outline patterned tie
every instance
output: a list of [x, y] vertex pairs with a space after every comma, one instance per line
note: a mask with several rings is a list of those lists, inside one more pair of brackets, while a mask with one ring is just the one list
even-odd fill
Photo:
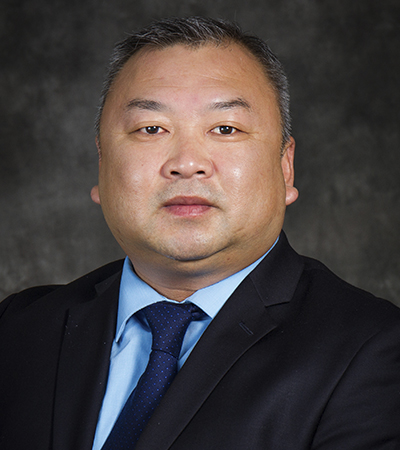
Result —
[[103, 450], [129, 450], [134, 449], [139, 437], [175, 376], [177, 372], [177, 363], [185, 333], [190, 322], [200, 318], [203, 314], [199, 308], [191, 303], [175, 304], [168, 302], [159, 302], [142, 309], [147, 319], [152, 332], [152, 349], [147, 367], [138, 382], [137, 386], [128, 399], [102, 449]]

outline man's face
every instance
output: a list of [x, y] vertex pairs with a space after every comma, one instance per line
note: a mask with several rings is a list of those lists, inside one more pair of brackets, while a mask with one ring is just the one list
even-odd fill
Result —
[[281, 158], [281, 134], [280, 115], [275, 97], [259, 63], [238, 45], [216, 47], [209, 44], [196, 49], [176, 45], [162, 50], [142, 50], [128, 61], [116, 79], [108, 95], [101, 118], [99, 186], [92, 190], [92, 199], [101, 204], [107, 223], [119, 243], [137, 268], [157, 269], [175, 266], [192, 274], [203, 274], [219, 271], [224, 277], [248, 265], [262, 255], [274, 242], [282, 228], [285, 206], [297, 198], [297, 191], [292, 186], [294, 141], [288, 142], [286, 154]]

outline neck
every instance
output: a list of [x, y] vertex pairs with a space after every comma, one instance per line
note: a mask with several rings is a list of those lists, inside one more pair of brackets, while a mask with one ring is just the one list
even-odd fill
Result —
[[180, 261], [168, 260], [168, 265], [161, 267], [153, 265], [143, 265], [141, 261], [130, 258], [136, 274], [146, 283], [163, 296], [169, 299], [177, 301], [182, 301], [191, 296], [194, 292], [225, 279], [249, 266], [260, 258], [266, 252], [263, 252], [250, 258], [243, 258], [240, 265], [227, 265], [225, 260], [225, 264], [211, 267], [202, 261]]
[[145, 282], [160, 294], [169, 299], [181, 302], [192, 295], [196, 291], [216, 283], [228, 277], [236, 272], [216, 273], [200, 274], [188, 276], [187, 274], [183, 274], [173, 270], [160, 273], [155, 273], [152, 271], [143, 271], [137, 264], [133, 264], [136, 274]]
[[153, 253], [149, 259], [148, 254], [141, 253], [136, 251], [132, 254], [127, 253], [137, 275], [146, 283], [163, 296], [169, 299], [177, 301], [183, 301], [198, 290], [214, 284], [229, 277], [247, 267], [256, 261], [268, 251], [274, 243], [277, 237], [266, 244], [255, 249], [250, 246], [242, 248], [240, 252], [219, 252], [203, 259], [181, 261], [173, 259], [160, 255], [155, 258]]

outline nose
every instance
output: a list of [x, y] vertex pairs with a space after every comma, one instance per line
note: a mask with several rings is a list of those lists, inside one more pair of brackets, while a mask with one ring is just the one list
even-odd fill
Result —
[[167, 178], [189, 178], [193, 177], [200, 178], [208, 178], [212, 176], [214, 172], [214, 166], [209, 156], [205, 150], [201, 148], [199, 143], [194, 144], [187, 143], [175, 145], [173, 150], [169, 155], [167, 160], [162, 168], [162, 175]]

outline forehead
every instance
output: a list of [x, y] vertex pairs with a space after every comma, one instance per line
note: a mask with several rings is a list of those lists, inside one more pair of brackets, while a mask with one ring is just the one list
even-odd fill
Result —
[[138, 91], [147, 95], [164, 88], [183, 90], [187, 89], [207, 91], [207, 89], [220, 89], [221, 93], [228, 90], [245, 92], [250, 96], [266, 95], [275, 97], [274, 91], [260, 62], [247, 50], [237, 44], [226, 44], [217, 46], [212, 44], [206, 44], [194, 48], [179, 44], [161, 49], [143, 48], [129, 59], [117, 76], [110, 90], [109, 95], [130, 95], [129, 92]]

